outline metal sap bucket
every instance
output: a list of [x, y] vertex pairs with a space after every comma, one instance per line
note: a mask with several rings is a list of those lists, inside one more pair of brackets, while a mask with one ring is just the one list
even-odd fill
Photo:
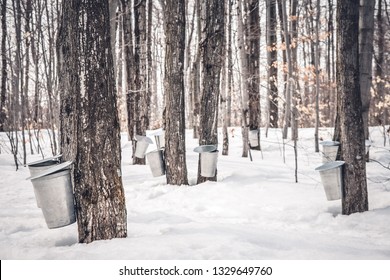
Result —
[[315, 170], [319, 171], [321, 178], [322, 184], [323, 184], [327, 200], [334, 200], [341, 199], [343, 186], [342, 175], [342, 167], [345, 162], [343, 161], [335, 161], [331, 162], [328, 162], [316, 168]]
[[333, 161], [337, 160], [336, 159], [340, 143], [341, 142], [335, 141], [323, 141], [319, 143], [322, 145], [322, 161], [323, 163]]
[[[62, 155], [56, 155], [56, 156], [40, 160], [33, 162], [27, 164], [29, 169], [30, 175], [31, 176], [33, 176], [37, 175], [43, 171], [48, 169], [54, 166], [55, 165], [60, 164], [61, 159]], [[41, 205], [38, 196], [37, 196], [35, 188], [34, 189], [34, 194], [36, 199], [37, 207], [41, 208]]]
[[259, 142], [258, 133], [259, 132], [256, 128], [256, 130], [249, 130], [248, 135], [249, 143], [251, 147], [255, 147], [259, 146]]
[[62, 155], [60, 154], [61, 155], [56, 155], [56, 156], [44, 159], [33, 162], [27, 164], [30, 172], [30, 175], [33, 176], [38, 174], [44, 170], [45, 170], [54, 166], [52, 165], [56, 165], [60, 163]]
[[135, 137], [137, 142], [136, 143], [136, 147], [135, 151], [134, 156], [138, 158], [144, 158], [145, 156], [146, 151], [149, 145], [149, 144], [153, 144], [152, 140], [149, 137], [137, 135]]
[[153, 177], [157, 177], [160, 176], [165, 175], [165, 166], [164, 159], [163, 155], [164, 151], [163, 149], [159, 149], [148, 153], [146, 154], [146, 158], [149, 164]]
[[155, 137], [155, 141], [156, 143], [157, 149], [161, 149], [165, 147], [165, 131], [161, 129], [159, 129], [155, 131], [150, 135], [153, 135]]
[[163, 132], [162, 134], [156, 135], [155, 136], [156, 145], [158, 149], [164, 148], [165, 146], [165, 135]]
[[71, 180], [70, 169], [72, 162], [68, 161], [53, 167], [42, 172], [37, 175], [29, 177], [33, 185], [40, 202], [42, 211], [47, 225], [49, 229], [62, 227], [74, 223], [76, 220], [73, 191]]
[[214, 145], [204, 145], [202, 146], [196, 147], [194, 150], [195, 152], [200, 153], [200, 175], [204, 177], [214, 177], [216, 172], [218, 155], [218, 151], [216, 146]]
[[196, 147], [194, 150], [194, 152], [200, 153], [204, 153], [216, 151], [217, 150], [217, 146], [215, 145], [203, 145]]

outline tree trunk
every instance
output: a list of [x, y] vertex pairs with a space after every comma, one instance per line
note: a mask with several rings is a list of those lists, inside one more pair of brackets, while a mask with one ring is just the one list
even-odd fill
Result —
[[[277, 0], [278, 9], [278, 13], [280, 25], [280, 36], [281, 46], [285, 46], [286, 45], [284, 33], [288, 31], [286, 30], [285, 29], [283, 10], [283, 6], [282, 1], [285, 1], [283, 0]], [[278, 120], [282, 119], [282, 123], [283, 122], [285, 117], [286, 111], [286, 106], [287, 86], [288, 81], [287, 76], [287, 71], [283, 70], [282, 72], [283, 78], [283, 91], [282, 98], [284, 98], [283, 107], [283, 114], [285, 114], [281, 116], [279, 112]], [[286, 69], [285, 68], [287, 64], [287, 56], [286, 47], [282, 47], [282, 69]], [[283, 126], [283, 123], [280, 124]]]
[[298, 0], [292, 0], [291, 3], [291, 18], [290, 22], [291, 28], [291, 45], [287, 48], [291, 49], [291, 60], [288, 67], [290, 72], [290, 67], [292, 69], [291, 75], [289, 80], [292, 100], [291, 101], [292, 106], [291, 115], [291, 138], [294, 144], [295, 173], [295, 182], [298, 183], [298, 150], [297, 146], [298, 136], [298, 121], [299, 119], [297, 106], [301, 101], [300, 95], [298, 94], [299, 90], [298, 76], [297, 57], [297, 48], [298, 42], [297, 25], [298, 19], [297, 12]]
[[[23, 104], [24, 110], [24, 126], [28, 133], [28, 139], [24, 140], [29, 143], [30, 147], [30, 154], [35, 154], [32, 145], [32, 136], [30, 128], [31, 126], [31, 113], [29, 103], [29, 87], [30, 81], [29, 83], [30, 77], [30, 56], [31, 36], [32, 38], [31, 30], [32, 8], [32, 4], [31, 0], [26, 0], [25, 7], [24, 15], [25, 21], [25, 28], [24, 33], [26, 34], [24, 39], [25, 43], [25, 64], [24, 62], [25, 71], [23, 95], [24, 96], [23, 100], [24, 106]], [[27, 149], [24, 149], [24, 155], [23, 164], [26, 166], [27, 155], [26, 152]]]
[[[187, 107], [185, 108], [186, 112], [186, 118], [188, 127], [192, 127], [194, 122], [193, 118], [194, 106], [193, 92], [192, 71], [192, 53], [193, 49], [192, 42], [194, 38], [195, 23], [196, 13], [196, 3], [192, 3], [193, 7], [192, 13], [187, 12], [186, 23], [187, 28], [186, 33], [186, 38], [187, 37], [186, 41], [184, 71], [184, 79], [185, 95], [187, 99]], [[188, 0], [186, 3], [186, 10], [189, 11], [190, 4]], [[192, 15], [191, 19], [188, 14]]]
[[278, 118], [278, 63], [277, 58], [278, 50], [276, 33], [277, 31], [276, 8], [276, 0], [267, 0], [266, 5], [267, 3], [267, 59], [268, 75], [267, 79], [268, 87], [267, 95], [268, 109], [268, 125], [273, 128], [277, 128], [279, 119]]
[[74, 0], [64, 2], [58, 40], [60, 90], [61, 102], [61, 146], [64, 159], [74, 161], [73, 179], [77, 214], [79, 238], [79, 243], [88, 243], [97, 240], [126, 237], [127, 233], [127, 227], [126, 206], [121, 174], [120, 127], [118, 119], [116, 104], [115, 85], [110, 39], [109, 11], [108, 0], [93, 1], [89, 0], [83, 0], [81, 6], [79, 1]]
[[320, 76], [319, 78], [320, 73], [319, 69], [320, 61], [319, 45], [320, 41], [319, 36], [320, 14], [321, 10], [320, 4], [320, 0], [317, 0], [317, 6], [316, 27], [316, 33], [315, 54], [315, 73], [316, 83], [315, 90], [316, 88], [315, 109], [315, 132], [314, 137], [315, 143], [315, 152], [319, 152], [319, 131], [320, 121], [319, 117], [320, 111], [319, 107], [320, 85]]
[[199, 138], [199, 134], [200, 102], [201, 78], [200, 74], [201, 62], [201, 15], [200, 0], [195, 0], [196, 10], [195, 8], [196, 14], [196, 19], [197, 17], [196, 23], [197, 29], [196, 27], [197, 40], [198, 40], [197, 44], [197, 48], [193, 64], [191, 70], [192, 84], [193, 94], [192, 92], [193, 115], [193, 124], [192, 122], [193, 130], [193, 139]]
[[[202, 32], [201, 41], [201, 65], [202, 83], [200, 108], [200, 112], [199, 145], [218, 144], [218, 136], [217, 132], [218, 120], [218, 106], [220, 87], [220, 76], [223, 65], [224, 43], [224, 1], [216, 0], [201, 0], [201, 27]], [[209, 178], [200, 176], [200, 160], [199, 158], [198, 171], [198, 184], [208, 180], [217, 181], [217, 175]]]
[[327, 107], [328, 111], [327, 118], [329, 121], [329, 126], [334, 125], [334, 115], [335, 109], [334, 111], [335, 97], [335, 92], [333, 84], [334, 84], [334, 45], [334, 17], [333, 0], [328, 0], [328, 27], [327, 48], [327, 73], [328, 79], [327, 83], [328, 91], [328, 102]]
[[249, 110], [249, 121], [248, 125], [250, 130], [257, 130], [257, 136], [259, 145], [255, 146], [251, 146], [250, 148], [256, 150], [260, 150], [260, 131], [261, 121], [260, 98], [260, 75], [259, 71], [260, 59], [260, 29], [259, 6], [259, 0], [247, 0], [248, 10], [247, 31], [248, 35], [247, 40], [248, 52], [249, 50], [248, 59], [248, 78]]
[[249, 106], [248, 79], [248, 62], [246, 52], [245, 36], [244, 23], [244, 18], [242, 5], [241, 1], [242, 2], [246, 0], [241, 0], [237, 2], [237, 12], [238, 16], [237, 20], [238, 28], [237, 32], [238, 34], [238, 49], [240, 74], [239, 80], [240, 78], [241, 100], [241, 123], [243, 144], [243, 148], [242, 157], [248, 157], [249, 143], [248, 137], [249, 117]]
[[132, 142], [132, 157], [134, 163], [134, 154], [136, 145], [135, 136], [136, 133], [135, 128], [136, 113], [135, 108], [136, 89], [135, 82], [135, 72], [134, 67], [135, 63], [133, 38], [131, 4], [131, 0], [121, 0], [121, 8], [123, 12], [122, 16], [123, 18], [122, 22], [123, 26], [123, 38], [126, 75], [126, 100], [127, 118], [128, 140]]
[[[381, 102], [385, 104], [385, 98], [386, 94], [385, 87], [385, 80], [384, 76], [385, 72], [384, 70], [385, 62], [384, 56], [385, 52], [384, 46], [385, 38], [385, 25], [383, 21], [382, 15], [382, 11], [383, 7], [382, 4], [383, 0], [378, 0], [378, 8], [376, 17], [377, 27], [377, 36], [378, 40], [377, 45], [377, 50], [375, 68], [376, 85], [377, 103]], [[385, 126], [387, 124], [387, 115], [388, 110], [385, 106], [381, 108], [376, 110], [375, 115], [377, 119], [377, 124]], [[383, 141], [386, 143], [386, 140]]]
[[[291, 103], [292, 107], [291, 112], [291, 139], [294, 140], [294, 145], [295, 151], [297, 151], [296, 147], [298, 138], [298, 122], [299, 118], [298, 111], [298, 104], [300, 104], [301, 100], [300, 94], [298, 94], [299, 90], [298, 73], [297, 61], [298, 37], [297, 27], [298, 23], [298, 14], [297, 16], [298, 0], [292, 0], [290, 8], [291, 12], [290, 21], [290, 31], [291, 37], [290, 45], [289, 49], [291, 49], [291, 61], [288, 63], [291, 64], [292, 71], [290, 75], [290, 81], [291, 99], [292, 97]], [[287, 67], [290, 69], [290, 66]]]
[[289, 30], [287, 22], [287, 14], [286, 1], [288, 0], [282, 0], [282, 10], [284, 30], [284, 38], [286, 47], [287, 67], [287, 78], [286, 76], [287, 81], [286, 88], [285, 107], [285, 111], [283, 131], [283, 139], [287, 139], [288, 131], [288, 129], [291, 125], [291, 84], [292, 86], [291, 79], [292, 72], [293, 70], [291, 60], [291, 46]]
[[115, 84], [118, 103], [118, 111], [121, 128], [121, 131], [127, 131], [127, 120], [126, 95], [127, 95], [123, 85], [126, 78], [124, 75], [124, 70], [125, 64], [124, 60], [123, 27], [123, 13], [121, 9], [121, 5], [118, 3], [116, 16], [115, 21], [117, 22], [116, 26], [117, 32], [117, 37], [115, 45], [116, 58], [114, 60], [114, 73], [116, 85]]
[[[16, 76], [15, 80], [16, 82], [17, 97], [16, 122], [19, 126], [15, 127], [16, 131], [21, 130], [22, 143], [23, 163], [24, 167], [26, 164], [26, 146], [25, 131], [26, 123], [25, 125], [26, 117], [26, 100], [24, 90], [24, 69], [23, 65], [22, 42], [22, 17], [21, 2], [19, 1], [13, 0], [13, 6], [14, 18], [16, 43], [15, 62], [15, 68]], [[20, 98], [20, 105], [19, 102], [19, 96]]]
[[233, 26], [232, 12], [233, 0], [229, 0], [227, 4], [228, 4], [228, 24], [227, 22], [228, 28], [227, 27], [228, 35], [227, 33], [228, 38], [227, 53], [228, 58], [227, 73], [227, 102], [226, 107], [227, 113], [226, 119], [227, 123], [227, 126], [230, 127], [231, 125], [232, 100], [233, 88], [233, 64], [232, 43], [232, 24]]
[[156, 109], [154, 106], [158, 104], [151, 104], [152, 97], [158, 93], [152, 91], [154, 82], [153, 79], [153, 72], [152, 49], [153, 44], [152, 39], [152, 34], [153, 12], [153, 0], [148, 0], [147, 5], [147, 31], [146, 40], [147, 44], [146, 49], [147, 55], [147, 65], [146, 70], [147, 82], [146, 89], [147, 87], [145, 103], [148, 109], [147, 112], [147, 129], [150, 129], [153, 125], [153, 120], [152, 116]]
[[185, 31], [185, 0], [167, 0], [165, 4], [164, 16], [166, 48], [165, 59], [164, 91], [166, 94], [166, 104], [165, 117], [166, 121], [165, 134], [165, 139], [166, 143], [165, 150], [167, 184], [178, 185], [188, 185], [186, 161], [185, 136], [185, 113], [184, 70]]
[[337, 4], [337, 20], [338, 24], [337, 39], [338, 44], [337, 55], [337, 67], [338, 107], [338, 112], [340, 120], [341, 134], [340, 141], [342, 158], [345, 162], [343, 170], [343, 180], [342, 213], [348, 215], [357, 212], [368, 211], [368, 200], [366, 176], [365, 150], [364, 135], [364, 128], [362, 116], [362, 110], [359, 77], [359, 2], [354, 0], [339, 0]]
[[116, 33], [118, 24], [117, 17], [118, 0], [109, 0], [109, 8], [110, 22], [111, 46], [113, 58], [114, 68], [114, 76], [116, 81], [117, 75], [117, 69], [116, 64], [117, 66], [116, 47], [116, 42], [117, 38]]
[[[135, 131], [136, 135], [146, 135], [146, 131], [149, 125], [149, 120], [148, 118], [150, 109], [148, 104], [147, 71], [147, 35], [146, 12], [146, 0], [141, 0], [134, 3], [134, 38], [135, 42], [134, 57], [135, 90]], [[133, 157], [133, 163], [143, 165], [145, 164], [145, 158], [141, 158]]]
[[370, 104], [371, 96], [372, 74], [372, 61], [373, 51], [374, 15], [375, 1], [371, 0], [360, 0], [359, 32], [359, 59], [360, 69], [360, 90], [362, 102], [362, 110], [364, 127], [364, 131], [365, 139], [369, 139], [369, 128], [368, 123]]
[[3, 0], [1, 4], [1, 28], [2, 32], [1, 41], [1, 62], [2, 60], [1, 68], [1, 81], [0, 104], [0, 132], [5, 132], [5, 125], [7, 117], [6, 110], [6, 97], [7, 71], [7, 51], [6, 47], [7, 33], [7, 22], [6, 17], [7, 17], [6, 13], [7, 1]]
[[225, 12], [226, 16], [225, 33], [229, 35], [229, 36], [225, 36], [225, 43], [224, 64], [222, 70], [221, 89], [222, 89], [221, 93], [220, 104], [221, 108], [222, 132], [223, 139], [222, 144], [223, 142], [222, 149], [222, 155], [228, 155], [229, 151], [228, 123], [228, 97], [230, 94], [229, 75], [230, 77], [229, 70], [230, 72], [229, 65], [230, 64], [229, 57], [229, 49], [231, 50], [230, 42], [229, 40], [230, 33], [229, 26], [231, 23], [230, 0], [225, 0]]

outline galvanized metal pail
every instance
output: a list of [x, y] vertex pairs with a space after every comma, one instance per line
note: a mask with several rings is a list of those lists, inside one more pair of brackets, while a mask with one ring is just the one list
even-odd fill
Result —
[[342, 167], [345, 162], [343, 161], [335, 161], [331, 162], [328, 162], [316, 168], [315, 170], [319, 171], [322, 183], [326, 194], [327, 200], [336, 200], [341, 198], [342, 194], [343, 183], [342, 178]]
[[33, 162], [27, 164], [30, 172], [30, 175], [33, 176], [38, 174], [42, 171], [52, 167], [55, 165], [60, 164], [62, 155], [61, 154], [53, 157], [47, 158]]
[[251, 147], [255, 147], [259, 146], [258, 130], [257, 129], [255, 130], [249, 130], [248, 135], [249, 143]]
[[148, 135], [153, 136], [155, 137], [155, 141], [156, 143], [157, 149], [160, 149], [165, 147], [165, 131], [161, 128], [160, 128], [153, 131]]
[[35, 176], [29, 178], [33, 184], [40, 201], [43, 214], [47, 225], [49, 229], [62, 227], [74, 223], [76, 219], [74, 204], [74, 199], [70, 173], [69, 169], [72, 162], [66, 162], [46, 170]]
[[160, 149], [165, 147], [165, 134], [162, 132], [161, 134], [155, 135], [155, 139], [157, 148]]
[[212, 152], [217, 150], [217, 146], [215, 145], [202, 145], [197, 147], [194, 149], [194, 153], [195, 152], [199, 153]]
[[322, 161], [323, 163], [333, 161], [337, 160], [336, 159], [340, 143], [337, 141], [323, 141], [319, 143], [322, 145]]
[[200, 170], [201, 176], [206, 177], [214, 177], [216, 172], [218, 155], [218, 150], [213, 150], [215, 151], [208, 152], [204, 152], [200, 154], [201, 167]]
[[164, 150], [163, 149], [159, 149], [148, 153], [146, 154], [146, 158], [149, 164], [153, 177], [157, 177], [160, 176], [165, 175], [165, 165], [163, 155]]
[[215, 145], [202, 145], [195, 148], [194, 152], [200, 153], [200, 175], [204, 177], [213, 177], [215, 176], [217, 163], [218, 153], [217, 146]]
[[[27, 164], [29, 169], [30, 175], [30, 176], [34, 176], [37, 175], [43, 171], [48, 169], [54, 166], [55, 165], [60, 164], [60, 162], [62, 155], [56, 155], [56, 156], [40, 160], [33, 162]], [[35, 188], [34, 189], [34, 193], [37, 205], [37, 207], [41, 208], [41, 204], [39, 200], [39, 197], [37, 196]]]
[[134, 156], [138, 158], [144, 158], [145, 156], [146, 151], [149, 145], [153, 143], [151, 139], [148, 137], [144, 136], [136, 135], [136, 141], [137, 139], [136, 146]]

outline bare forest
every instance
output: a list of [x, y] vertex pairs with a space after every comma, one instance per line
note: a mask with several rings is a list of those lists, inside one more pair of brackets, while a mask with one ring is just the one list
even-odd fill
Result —
[[[229, 135], [238, 126], [242, 134], [242, 157], [251, 157], [251, 151], [262, 151], [261, 130], [266, 136], [270, 129], [280, 129], [280, 137], [298, 147], [300, 128], [314, 128], [313, 145], [319, 152], [319, 128], [328, 127], [334, 128], [333, 140], [341, 142], [340, 158], [345, 161], [343, 214], [368, 211], [365, 160], [357, 156], [364, 153], [364, 141], [370, 138], [368, 127], [379, 126], [383, 134], [385, 146], [390, 123], [390, 0], [342, 0], [177, 0], [68, 0], [1, 0], [1, 65], [0, 132], [5, 133], [11, 147], [0, 142], [0, 153], [12, 152], [16, 169], [27, 164], [29, 154], [42, 154], [40, 133], [49, 133], [52, 155], [60, 154], [74, 163], [73, 179], [79, 231], [79, 241], [87, 243], [100, 239], [126, 236], [126, 209], [121, 174], [120, 133], [126, 133], [128, 141], [132, 143], [132, 165], [145, 165], [145, 159], [134, 156], [138, 136], [145, 136], [147, 131], [165, 130], [165, 160], [167, 184], [188, 186], [185, 146], [185, 131], [190, 129], [200, 145], [218, 145], [222, 155], [229, 155]], [[197, 184], [210, 180], [217, 181], [218, 175], [205, 177], [198, 171]], [[96, 224], [88, 222], [91, 216], [98, 220]], [[258, 138], [255, 145], [249, 139]]]

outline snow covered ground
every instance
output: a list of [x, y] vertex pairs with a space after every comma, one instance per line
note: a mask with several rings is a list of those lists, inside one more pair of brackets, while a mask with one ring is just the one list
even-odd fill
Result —
[[[280, 130], [270, 130], [267, 139], [262, 131], [261, 139], [262, 151], [252, 151], [253, 161], [241, 157], [242, 145], [240, 130], [230, 129], [230, 156], [218, 156], [218, 182], [211, 182], [195, 185], [198, 155], [193, 150], [197, 145], [197, 140], [192, 139], [192, 131], [187, 131], [187, 164], [190, 186], [168, 186], [164, 177], [153, 177], [148, 166], [132, 166], [130, 157], [131, 145], [124, 134], [122, 138], [122, 171], [128, 214], [128, 238], [94, 242], [90, 244], [77, 244], [77, 223], [62, 228], [48, 229], [41, 211], [36, 205], [32, 184], [26, 179], [30, 175], [26, 166], [15, 172], [12, 155], [3, 148], [8, 142], [4, 134], [0, 135], [2, 148], [0, 156], [0, 259], [5, 260], [85, 260], [248, 260], [260, 259], [265, 260], [390, 260], [390, 171], [372, 160], [367, 164], [369, 211], [348, 216], [341, 215], [341, 200], [327, 201], [319, 173], [313, 169], [322, 164], [320, 154], [314, 152], [314, 129], [300, 129], [299, 134], [299, 165], [298, 184], [294, 181], [294, 156], [291, 142], [286, 143], [284, 156]], [[381, 128], [374, 127], [370, 129], [373, 144], [370, 150], [371, 158], [388, 167], [390, 161], [390, 146], [384, 146]], [[330, 139], [332, 130], [320, 129], [320, 136], [325, 140]], [[29, 162], [41, 159], [39, 155], [28, 156]], [[48, 142], [46, 142], [46, 156], [50, 156]]]

